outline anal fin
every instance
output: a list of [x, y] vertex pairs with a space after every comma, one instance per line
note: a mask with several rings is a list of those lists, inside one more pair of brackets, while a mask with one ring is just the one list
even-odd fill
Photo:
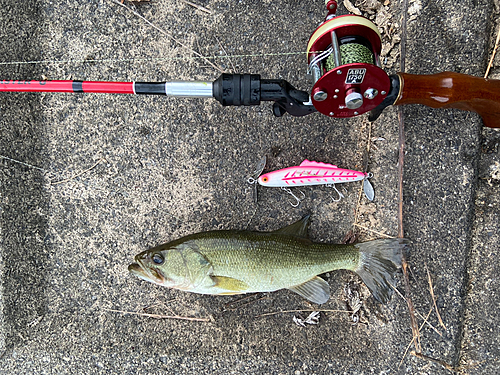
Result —
[[314, 303], [321, 304], [327, 302], [330, 297], [330, 288], [327, 282], [321, 278], [317, 276], [301, 284], [288, 288], [290, 290], [300, 295], [305, 298]]

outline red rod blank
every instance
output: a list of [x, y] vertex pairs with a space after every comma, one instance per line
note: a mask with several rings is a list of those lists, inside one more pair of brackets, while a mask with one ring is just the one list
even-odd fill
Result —
[[134, 94], [134, 82], [116, 82], [94, 81], [51, 80], [45, 81], [39, 81], [33, 80], [29, 81], [15, 80], [0, 80], [0, 92], [66, 92], [105, 93], [128, 94]]

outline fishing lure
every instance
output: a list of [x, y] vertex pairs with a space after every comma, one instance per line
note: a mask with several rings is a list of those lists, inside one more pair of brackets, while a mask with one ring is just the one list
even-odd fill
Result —
[[306, 159], [298, 166], [289, 167], [264, 174], [258, 177], [257, 181], [260, 185], [270, 187], [280, 187], [296, 198], [299, 204], [300, 199], [292, 194], [289, 188], [298, 186], [325, 185], [333, 186], [337, 192], [340, 200], [343, 196], [333, 185], [339, 183], [359, 181], [364, 180], [363, 189], [366, 196], [371, 202], [374, 198], [374, 190], [368, 179], [372, 177], [372, 173], [367, 173], [351, 170], [339, 168], [335, 165], [312, 161]]

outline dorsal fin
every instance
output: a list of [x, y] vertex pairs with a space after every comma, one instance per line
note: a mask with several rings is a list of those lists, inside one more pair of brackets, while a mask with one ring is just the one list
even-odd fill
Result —
[[335, 168], [339, 168], [335, 165], [329, 164], [320, 162], [310, 161], [306, 159], [300, 164], [300, 166], [305, 167], [322, 167]]
[[290, 235], [303, 238], [308, 239], [308, 233], [307, 235], [308, 228], [310, 221], [310, 213], [298, 221], [292, 224], [275, 231], [273, 233], [285, 235]]

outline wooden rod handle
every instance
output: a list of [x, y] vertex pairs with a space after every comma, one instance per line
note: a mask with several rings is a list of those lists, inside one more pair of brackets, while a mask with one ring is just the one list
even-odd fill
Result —
[[485, 126], [493, 128], [500, 128], [500, 80], [493, 80], [481, 78], [453, 72], [443, 72], [438, 74], [428, 75], [417, 75], [402, 73], [398, 73], [400, 80], [400, 93], [393, 105], [418, 104], [422, 104], [434, 108], [455, 108], [464, 110], [477, 112], [482, 118]]

